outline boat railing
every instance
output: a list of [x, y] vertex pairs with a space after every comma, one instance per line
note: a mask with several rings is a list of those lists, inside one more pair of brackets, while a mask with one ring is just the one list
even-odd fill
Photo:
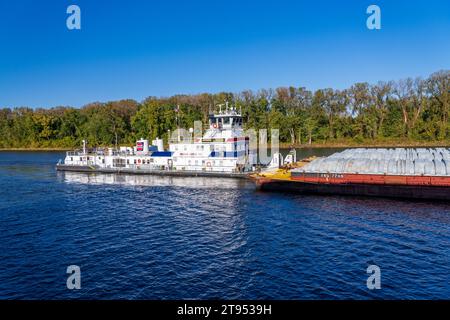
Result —
[[189, 144], [194, 143], [194, 139], [185, 137], [180, 137], [180, 139], [176, 138], [175, 139], [171, 138], [168, 141], [169, 144]]
[[67, 154], [65, 155], [70, 156], [82, 156], [86, 154], [81, 151], [69, 151], [65, 153]]
[[115, 150], [113, 151], [112, 151], [111, 155], [114, 156], [122, 156], [124, 157], [134, 155], [127, 151], [123, 151]]
[[90, 149], [85, 152], [82, 150], [67, 151], [66, 154], [68, 156], [91, 156], [104, 155], [108, 154], [106, 153], [108, 152], [102, 149]]
[[142, 164], [138, 165], [134, 164], [130, 164], [126, 167], [129, 169], [136, 170], [157, 170], [171, 171], [173, 170], [164, 165], [146, 164]]

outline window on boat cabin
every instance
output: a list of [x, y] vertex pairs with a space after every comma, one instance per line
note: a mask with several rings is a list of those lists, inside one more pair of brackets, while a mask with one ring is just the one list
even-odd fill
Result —
[[73, 157], [72, 158], [71, 156], [70, 161], [73, 161]]
[[223, 119], [223, 123], [226, 125], [229, 125], [231, 121], [230, 122], [230, 117], [226, 117]]
[[81, 162], [83, 160], [81, 156], [80, 159]]
[[135, 160], [134, 158], [134, 164], [138, 163], [137, 162], [136, 158]]
[[127, 164], [129, 164], [129, 159], [127, 159]]
[[102, 159], [102, 164], [106, 163], [105, 162], [105, 159]]

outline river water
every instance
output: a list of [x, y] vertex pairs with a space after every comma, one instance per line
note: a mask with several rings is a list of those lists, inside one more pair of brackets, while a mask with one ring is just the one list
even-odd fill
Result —
[[[0, 299], [9, 299], [265, 299], [450, 299], [450, 203], [417, 202], [384, 199], [329, 196], [308, 196], [258, 192], [250, 182], [227, 179], [100, 175], [55, 172], [54, 166], [64, 153], [52, 152], [0, 152]], [[78, 265], [81, 271], [81, 290], [69, 290], [66, 286], [68, 265]], [[378, 265], [381, 271], [381, 290], [369, 290], [366, 286], [368, 265]], [[305, 150], [298, 156], [331, 154], [334, 149]]]

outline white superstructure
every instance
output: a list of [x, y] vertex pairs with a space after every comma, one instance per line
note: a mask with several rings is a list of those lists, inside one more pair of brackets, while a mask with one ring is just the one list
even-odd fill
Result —
[[233, 108], [227, 107], [225, 111], [210, 115], [208, 127], [205, 133], [200, 137], [184, 140], [179, 138], [174, 141], [170, 141], [168, 150], [164, 150], [162, 140], [157, 138], [150, 145], [148, 140], [142, 138], [136, 142], [136, 147], [121, 147], [117, 149], [111, 148], [100, 150], [87, 150], [84, 144], [82, 151], [67, 152], [63, 166], [80, 166], [85, 167], [118, 169], [122, 168], [140, 170], [198, 171], [231, 173], [248, 172], [253, 170], [256, 163], [256, 151], [250, 149], [250, 139], [245, 135], [242, 124], [242, 115]]

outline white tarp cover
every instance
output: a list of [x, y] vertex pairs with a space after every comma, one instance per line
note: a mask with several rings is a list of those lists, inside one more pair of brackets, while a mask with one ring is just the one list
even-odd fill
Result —
[[336, 153], [328, 157], [316, 159], [303, 167], [292, 170], [293, 174], [300, 172], [323, 173], [348, 173], [371, 174], [410, 175], [425, 175], [450, 176], [450, 149], [446, 148], [393, 148], [389, 149], [381, 148], [377, 149], [373, 148], [359, 148], [357, 149], [348, 149], [342, 152]]

